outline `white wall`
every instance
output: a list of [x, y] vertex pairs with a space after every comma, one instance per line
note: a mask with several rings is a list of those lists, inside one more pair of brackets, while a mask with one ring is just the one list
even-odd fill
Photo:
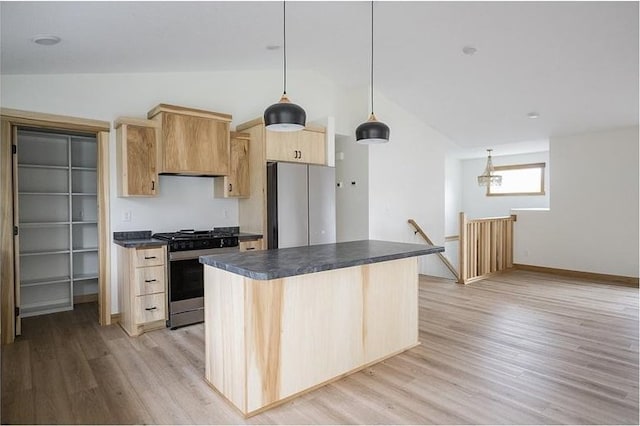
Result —
[[[147, 111], [160, 102], [233, 114], [233, 125], [258, 117], [267, 106], [278, 101], [281, 93], [281, 73], [276, 71], [235, 71], [231, 72], [198, 73], [84, 74], [44, 75], [2, 75], [0, 81], [1, 86], [0, 103], [3, 107], [111, 121], [120, 116], [146, 117]], [[134, 230], [171, 231], [182, 228], [209, 228], [213, 226], [238, 225], [237, 201], [214, 199], [212, 178], [204, 178], [164, 176], [159, 179], [159, 197], [141, 199], [116, 197], [115, 152], [115, 131], [111, 131], [110, 145], [111, 231]], [[342, 105], [346, 100], [337, 97], [333, 83], [314, 72], [293, 70], [289, 72], [288, 91], [292, 100], [305, 108], [309, 120], [335, 115], [335, 105]], [[117, 312], [116, 255], [112, 253], [112, 313]], [[124, 211], [131, 211], [132, 222], [122, 222]], [[345, 127], [338, 118], [335, 125]]]
[[639, 213], [638, 209], [639, 197], [639, 149], [638, 126], [594, 133], [552, 138], [550, 142], [550, 161], [553, 165], [551, 207], [549, 211], [514, 211], [519, 215], [515, 227], [515, 263], [589, 272], [638, 277], [639, 261]]
[[477, 176], [483, 173], [486, 166], [487, 159], [486, 157], [461, 161], [462, 167], [462, 179], [461, 183], [462, 197], [462, 209], [470, 219], [487, 217], [508, 216], [513, 208], [549, 208], [550, 193], [554, 188], [555, 182], [550, 182], [550, 164], [548, 151], [526, 154], [502, 156], [492, 156], [494, 166], [534, 163], [545, 162], [545, 195], [523, 196], [486, 196], [486, 188], [477, 185]]
[[355, 143], [355, 135], [346, 136], [336, 135], [336, 182], [341, 183], [341, 187], [336, 186], [336, 240], [340, 242], [367, 239], [369, 234], [369, 207], [368, 198], [369, 192], [368, 177], [368, 146]]
[[[418, 243], [423, 243], [420, 237], [414, 234], [407, 220], [413, 217], [435, 244], [442, 244], [444, 240], [445, 149], [451, 143], [446, 137], [427, 125], [422, 120], [380, 94], [376, 93], [376, 116], [389, 126], [391, 131], [390, 143], [369, 146], [369, 235], [371, 239]], [[446, 277], [451, 276], [435, 254], [421, 258], [420, 273]]]
[[[444, 197], [445, 203], [445, 236], [453, 236], [459, 234], [459, 213], [463, 211], [462, 204], [462, 161], [447, 154], [445, 162], [445, 193]], [[444, 242], [445, 250], [445, 255], [450, 262], [458, 269], [458, 247], [459, 249], [458, 241]]]

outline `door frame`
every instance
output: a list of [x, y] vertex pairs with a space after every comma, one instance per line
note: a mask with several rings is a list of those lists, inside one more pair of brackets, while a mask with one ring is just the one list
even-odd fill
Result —
[[11, 109], [0, 107], [0, 208], [1, 214], [0, 223], [0, 340], [2, 344], [12, 343], [15, 338], [16, 327], [15, 304], [15, 285], [19, 285], [15, 272], [14, 262], [16, 258], [14, 243], [13, 227], [18, 225], [13, 213], [13, 158], [12, 145], [18, 141], [13, 141], [13, 129], [17, 126], [27, 126], [55, 130], [80, 132], [94, 134], [97, 142], [98, 216], [98, 244], [99, 266], [98, 291], [99, 319], [100, 325], [111, 325], [110, 228], [109, 207], [110, 193], [109, 182], [110, 178], [109, 157], [110, 123], [105, 121]]

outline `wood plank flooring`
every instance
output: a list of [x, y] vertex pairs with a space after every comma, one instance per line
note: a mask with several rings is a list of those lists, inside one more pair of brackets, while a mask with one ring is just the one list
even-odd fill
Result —
[[465, 286], [446, 280], [420, 277], [420, 337], [422, 345], [264, 413], [245, 420], [204, 382], [204, 341], [202, 325], [156, 331], [131, 339], [118, 326], [98, 327], [96, 304], [77, 305], [75, 311], [24, 319], [22, 336], [12, 345], [2, 346], [2, 423], [89, 424], [515, 424], [638, 424], [638, 289], [517, 270]]

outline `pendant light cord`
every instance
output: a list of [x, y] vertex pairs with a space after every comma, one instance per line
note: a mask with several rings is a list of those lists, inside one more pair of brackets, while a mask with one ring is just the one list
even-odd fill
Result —
[[371, 114], [374, 115], [374, 96], [373, 92], [374, 76], [374, 1], [372, 0], [371, 3], [371, 89], [370, 87], [371, 93]]
[[287, 77], [287, 73], [286, 50], [286, 2], [287, 1], [283, 0], [283, 67], [284, 71], [283, 76], [283, 94], [286, 94]]

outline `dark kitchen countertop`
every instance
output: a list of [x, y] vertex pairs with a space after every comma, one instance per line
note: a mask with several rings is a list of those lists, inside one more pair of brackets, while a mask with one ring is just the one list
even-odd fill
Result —
[[444, 247], [438, 246], [414, 244], [372, 240], [363, 240], [350, 242], [299, 247], [271, 250], [225, 254], [200, 257], [200, 263], [214, 267], [257, 280], [267, 280], [368, 264], [411, 257], [426, 255], [444, 251]]
[[263, 234], [257, 234], [244, 232], [240, 232], [240, 226], [231, 226], [229, 227], [214, 227], [214, 231], [224, 232], [229, 233], [233, 236], [238, 237], [238, 241], [252, 241], [263, 238]]
[[113, 242], [126, 248], [147, 248], [163, 246], [168, 243], [165, 241], [151, 238], [152, 232], [150, 231], [128, 231], [124, 232], [113, 232]]
[[240, 232], [233, 234], [238, 237], [239, 241], [252, 241], [257, 240], [263, 238], [263, 234], [257, 234], [241, 232]]

